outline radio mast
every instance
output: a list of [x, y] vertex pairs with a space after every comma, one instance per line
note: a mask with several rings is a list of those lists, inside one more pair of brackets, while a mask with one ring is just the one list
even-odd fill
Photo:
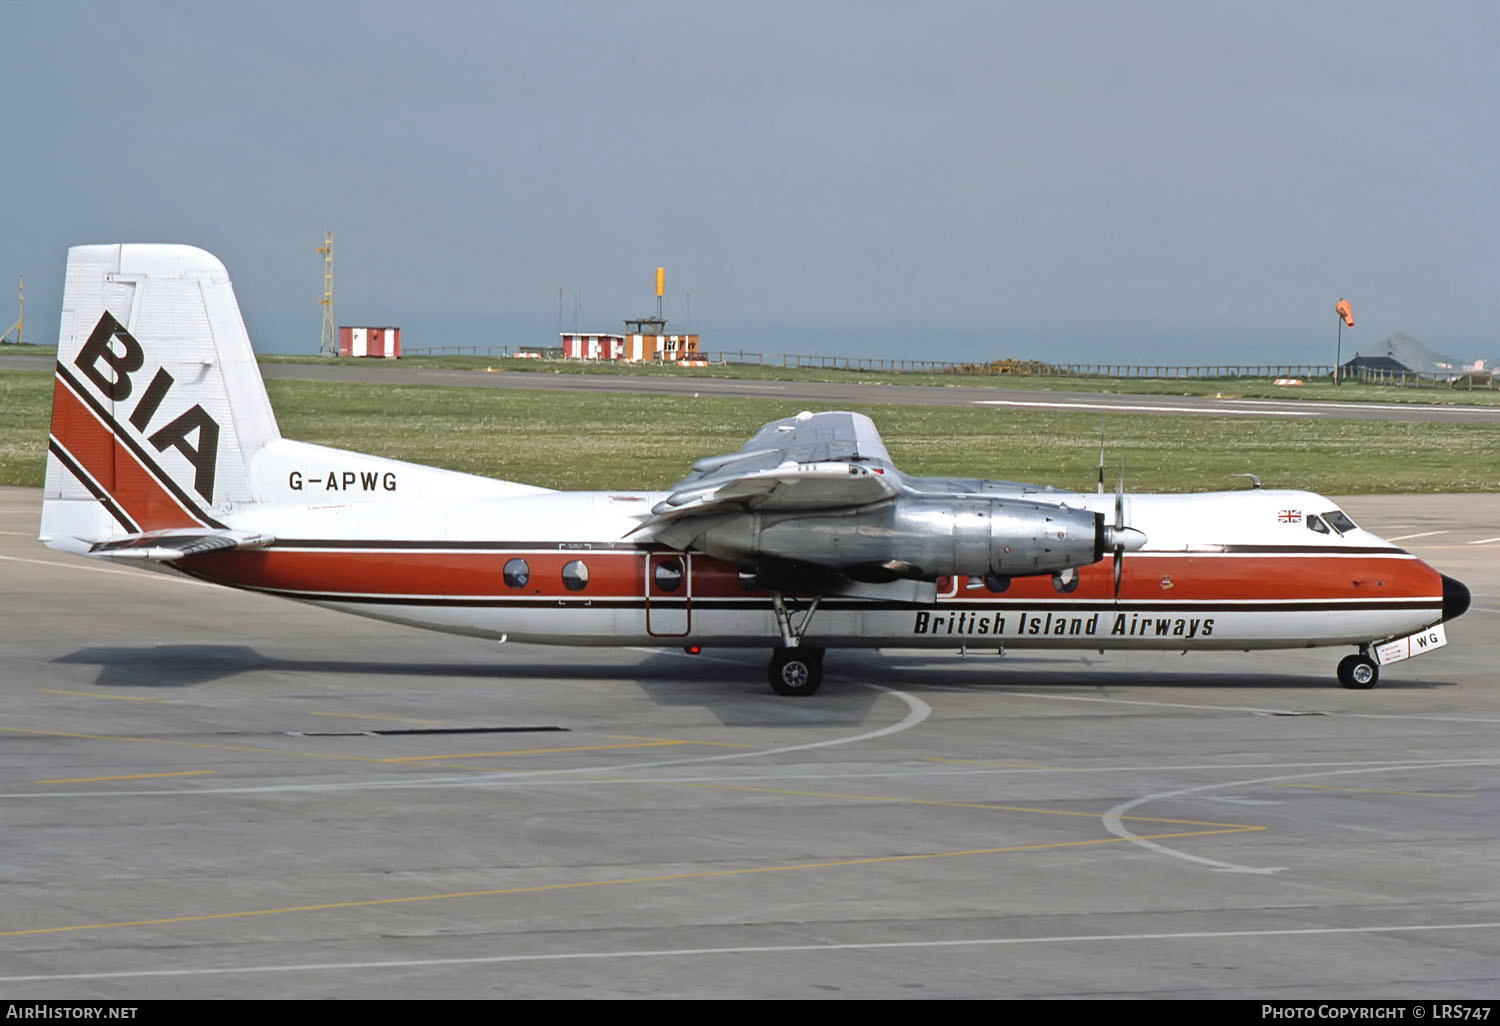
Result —
[[23, 316], [24, 294], [24, 278], [18, 275], [18, 319], [0, 338], [0, 343], [6, 342], [11, 332], [15, 333], [15, 344], [23, 344]]
[[324, 356], [337, 356], [337, 347], [332, 309], [333, 253], [333, 241], [331, 231], [325, 231], [324, 244], [315, 250], [324, 256], [324, 282], [323, 295], [318, 304], [323, 308], [319, 355]]

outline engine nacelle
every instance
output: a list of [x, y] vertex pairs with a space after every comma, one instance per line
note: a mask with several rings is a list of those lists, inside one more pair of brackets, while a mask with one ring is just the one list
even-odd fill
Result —
[[743, 566], [774, 559], [827, 567], [862, 580], [905, 578], [927, 580], [956, 574], [1016, 576], [1054, 572], [1096, 563], [1108, 546], [1102, 514], [1021, 500], [955, 499], [931, 500], [905, 497], [855, 512], [836, 515], [787, 512], [746, 513], [685, 520], [663, 530], [657, 537], [671, 545], [692, 548]]

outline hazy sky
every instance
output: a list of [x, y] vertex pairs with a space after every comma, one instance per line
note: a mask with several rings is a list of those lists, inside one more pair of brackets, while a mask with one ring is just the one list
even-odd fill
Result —
[[560, 284], [567, 328], [581, 289], [581, 327], [607, 331], [654, 308], [654, 268], [665, 265], [670, 326], [682, 328], [687, 294], [704, 347], [964, 359], [1005, 357], [1186, 363], [1333, 359], [1336, 299], [1349, 297], [1357, 320], [1344, 353], [1402, 331], [1458, 358], [1500, 357], [1500, 3], [1479, 2], [1158, 2], [464, 3], [1, 0], [0, 324], [10, 322], [15, 274], [26, 275], [28, 337], [55, 340], [66, 247], [102, 241], [185, 241], [215, 252], [230, 269], [256, 346], [266, 351], [316, 351], [323, 230], [335, 232], [335, 311], [339, 324], [400, 324], [405, 345], [555, 343]]

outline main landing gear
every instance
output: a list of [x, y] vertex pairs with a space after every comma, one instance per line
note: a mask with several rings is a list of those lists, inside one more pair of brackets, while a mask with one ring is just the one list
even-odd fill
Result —
[[820, 598], [814, 597], [798, 624], [794, 625], [781, 593], [773, 592], [773, 604], [782, 645], [774, 648], [768, 669], [768, 680], [773, 691], [778, 695], [798, 697], [810, 696], [816, 692], [822, 683], [824, 648], [802, 646], [801, 640], [820, 602]]
[[1337, 674], [1340, 686], [1350, 689], [1371, 689], [1379, 679], [1379, 666], [1365, 652], [1361, 653], [1347, 656], [1338, 665]]
[[775, 647], [768, 669], [768, 680], [774, 692], [779, 695], [796, 697], [809, 696], [817, 691], [822, 681], [823, 660], [824, 650], [819, 647]]

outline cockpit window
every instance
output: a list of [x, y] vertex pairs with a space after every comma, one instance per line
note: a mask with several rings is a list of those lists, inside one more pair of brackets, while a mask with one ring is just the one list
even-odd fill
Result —
[[1357, 525], [1342, 511], [1335, 509], [1322, 514], [1323, 519], [1337, 531], [1341, 534], [1357, 529]]
[[1313, 514], [1309, 514], [1306, 519], [1306, 525], [1309, 529], [1321, 534], [1330, 534], [1330, 529], [1318, 515]]

